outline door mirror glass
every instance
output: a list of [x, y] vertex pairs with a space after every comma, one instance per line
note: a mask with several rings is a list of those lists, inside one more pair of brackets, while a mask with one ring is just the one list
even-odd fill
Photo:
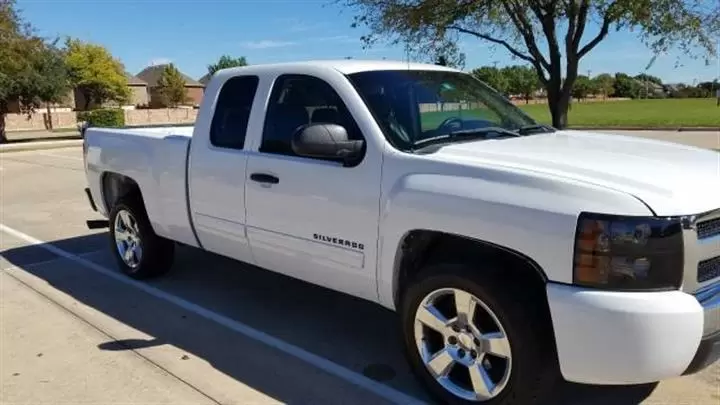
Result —
[[350, 140], [346, 129], [341, 125], [325, 123], [313, 123], [315, 124], [304, 125], [296, 131], [292, 139], [292, 149], [297, 155], [307, 157], [334, 160], [342, 162], [346, 166], [352, 166], [361, 160], [365, 144], [364, 140]]

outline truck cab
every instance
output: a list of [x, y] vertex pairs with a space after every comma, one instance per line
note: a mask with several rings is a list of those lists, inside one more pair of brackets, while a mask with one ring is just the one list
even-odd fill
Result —
[[[291, 69], [282, 66], [253, 71], [249, 69], [242, 75], [217, 75], [207, 88], [208, 96], [200, 110], [191, 145], [189, 164], [189, 194], [192, 218], [200, 244], [209, 250], [368, 299], [377, 300], [375, 265], [378, 250], [377, 239], [383, 145], [377, 138], [363, 135], [378, 131], [373, 119], [356, 91], [340, 71], [322, 66], [300, 65]], [[336, 124], [345, 129], [344, 142], [359, 144], [357, 150], [350, 151], [342, 158], [334, 156], [302, 156], [293, 149], [293, 136], [297, 128], [314, 124]]]
[[374, 302], [399, 313], [401, 333], [410, 367], [434, 396], [445, 403], [533, 403], [551, 394], [556, 380], [609, 385], [647, 383], [698, 371], [720, 357], [720, 154], [714, 151], [640, 138], [556, 129], [536, 122], [494, 90], [464, 72], [442, 66], [396, 62], [344, 60], [259, 65], [218, 71], [209, 83], [194, 127], [119, 129], [87, 128], [85, 136], [85, 160], [90, 202], [109, 219], [111, 243], [120, 269], [133, 278], [162, 275], [171, 268], [174, 244], [182, 243]]

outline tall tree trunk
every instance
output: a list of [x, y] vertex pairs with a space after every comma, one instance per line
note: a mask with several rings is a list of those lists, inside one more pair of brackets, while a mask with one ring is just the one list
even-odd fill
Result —
[[562, 84], [564, 84], [561, 76], [560, 69], [552, 70], [550, 76], [546, 86], [548, 98], [548, 105], [552, 119], [552, 126], [558, 129], [566, 129], [568, 122], [568, 113], [571, 87], [567, 87]]
[[7, 139], [5, 129], [5, 114], [4, 112], [0, 112], [0, 144], [2, 143], [6, 143]]
[[552, 123], [553, 127], [560, 129], [565, 129], [568, 124], [569, 96], [560, 94], [554, 101], [550, 100], [550, 110], [552, 118]]
[[47, 129], [51, 131], [53, 130], [52, 114], [51, 111], [50, 102], [46, 103], [47, 119]]
[[92, 99], [92, 92], [85, 90], [83, 92], [82, 90], [83, 98], [83, 108], [82, 106], [83, 111], [87, 111], [91, 103]]
[[570, 95], [569, 91], [565, 91], [562, 89], [557, 89], [552, 91], [548, 88], [548, 102], [552, 120], [552, 126], [558, 129], [565, 129], [568, 125], [568, 115], [570, 100]]

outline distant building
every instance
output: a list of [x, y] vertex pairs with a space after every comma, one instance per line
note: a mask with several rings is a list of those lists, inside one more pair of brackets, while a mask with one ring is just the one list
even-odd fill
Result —
[[[74, 92], [71, 88], [66, 94], [59, 103], [51, 103], [49, 106], [45, 103], [40, 103], [40, 107], [36, 109], [36, 111], [45, 112], [49, 108], [51, 112], [55, 112], [72, 111], [75, 107], [75, 97]], [[8, 110], [8, 113], [19, 113], [23, 112], [20, 103], [17, 101], [10, 101], [7, 106]]]
[[[148, 86], [146, 82], [126, 72], [125, 75], [127, 79], [127, 85], [130, 91], [130, 97], [127, 103], [121, 104], [112, 101], [108, 101], [99, 106], [92, 102], [87, 104], [84, 95], [76, 88], [71, 88], [59, 103], [50, 104], [50, 111], [54, 112], [73, 111], [80, 111], [106, 107], [111, 107], [134, 108], [138, 106], [147, 106], [149, 98], [148, 95]], [[20, 108], [19, 103], [15, 102], [11, 102], [8, 109], [10, 113], [20, 113]], [[47, 107], [43, 102], [38, 110], [46, 111]]]
[[119, 104], [110, 100], [100, 105], [96, 105], [92, 102], [86, 105], [85, 97], [78, 89], [74, 89], [74, 99], [75, 109], [79, 111], [105, 107], [120, 107], [130, 109], [137, 107], [148, 106], [148, 87], [146, 82], [126, 72], [127, 84], [130, 94], [129, 100], [123, 104]]
[[136, 106], [146, 106], [149, 104], [148, 83], [141, 79], [135, 76], [126, 73], [128, 80], [128, 86], [131, 92], [130, 99], [130, 104]]
[[645, 81], [637, 79], [634, 79], [641, 89], [640, 94], [643, 97], [663, 97], [667, 95], [666, 91], [666, 87], [664, 85], [649, 81]]
[[[147, 83], [149, 98], [149, 105], [152, 107], [164, 107], [160, 93], [160, 88], [158, 84], [164, 70], [167, 64], [148, 66], [135, 76]], [[199, 106], [202, 100], [204, 92], [204, 85], [181, 72], [184, 81], [189, 101], [185, 104], [195, 106]]]
[[212, 77], [213, 76], [209, 73], [207, 73], [198, 80], [199, 82], [205, 86], [207, 86], [207, 85]]

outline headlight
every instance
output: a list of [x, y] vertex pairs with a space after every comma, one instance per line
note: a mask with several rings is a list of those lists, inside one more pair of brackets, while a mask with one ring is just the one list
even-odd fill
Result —
[[635, 291], [678, 289], [681, 285], [683, 276], [683, 239], [680, 219], [644, 217], [629, 217], [582, 213], [579, 219], [576, 236], [573, 279], [576, 285], [614, 290]]

